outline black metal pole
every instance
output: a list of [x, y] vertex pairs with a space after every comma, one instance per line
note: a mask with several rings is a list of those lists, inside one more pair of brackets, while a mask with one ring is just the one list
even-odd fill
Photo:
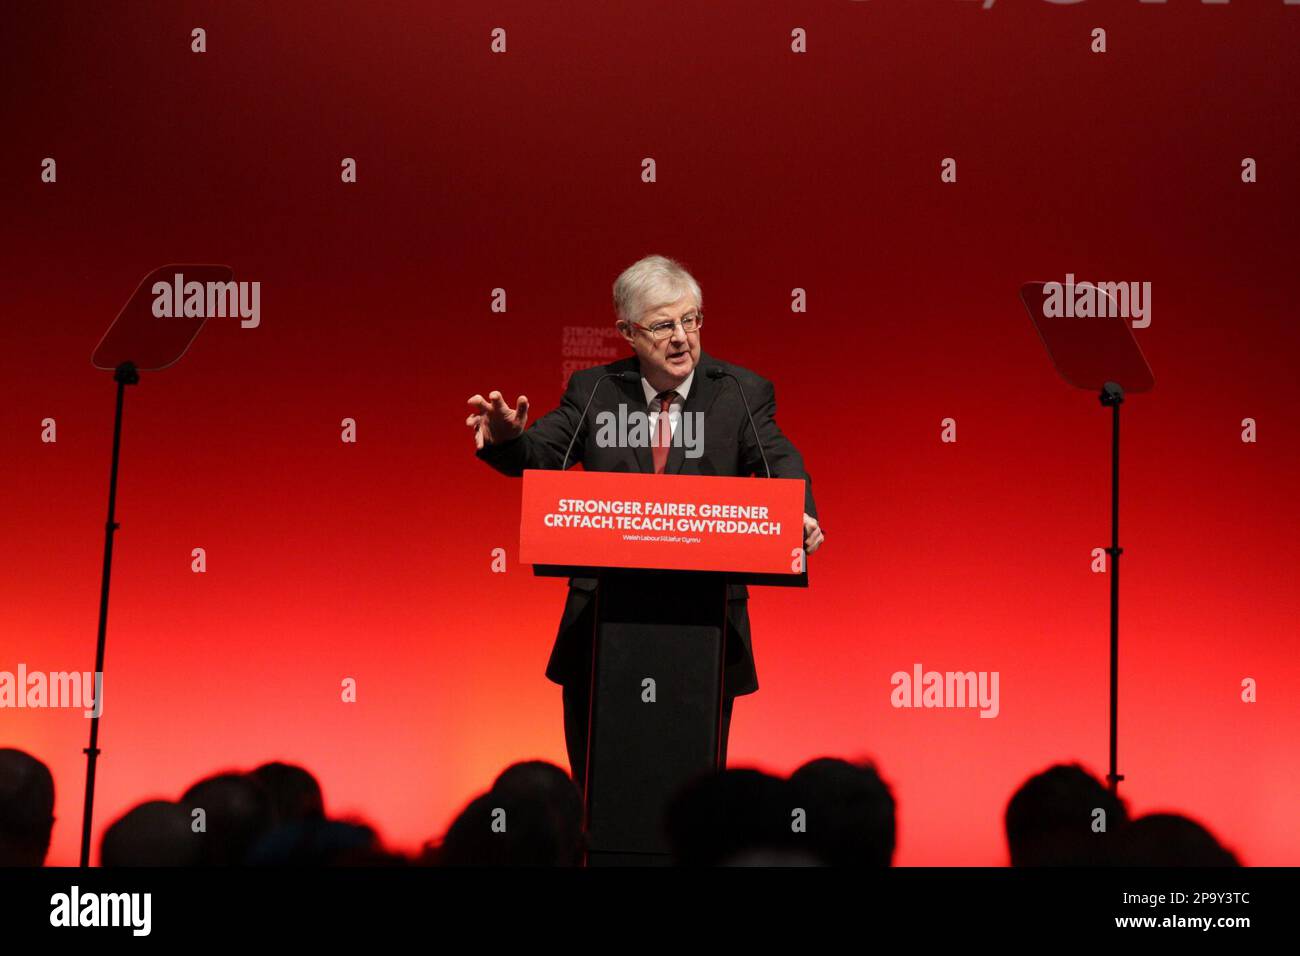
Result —
[[[138, 371], [133, 363], [127, 362], [117, 367], [114, 374], [117, 388], [107, 521], [106, 526], [96, 656], [95, 675], [103, 675], [109, 591], [114, 535], [119, 526], [115, 519], [115, 506], [125, 386], [139, 383]], [[95, 713], [91, 718], [89, 746], [83, 749], [87, 756], [87, 769], [80, 858], [80, 867], [89, 867], [94, 791], [97, 759], [101, 749], [97, 747], [100, 715], [102, 708], [103, 682], [98, 681], [100, 699], [95, 702]]]
[[1118, 665], [1119, 643], [1119, 580], [1121, 548], [1119, 544], [1119, 471], [1120, 449], [1120, 407], [1124, 399], [1122, 387], [1109, 381], [1103, 388], [1100, 398], [1101, 404], [1112, 408], [1112, 455], [1111, 478], [1112, 491], [1111, 546], [1105, 550], [1110, 559], [1110, 671], [1109, 732], [1109, 771], [1107, 779], [1110, 790], [1117, 793], [1118, 784], [1124, 777], [1118, 773], [1117, 743], [1118, 739], [1118, 696], [1119, 676]]

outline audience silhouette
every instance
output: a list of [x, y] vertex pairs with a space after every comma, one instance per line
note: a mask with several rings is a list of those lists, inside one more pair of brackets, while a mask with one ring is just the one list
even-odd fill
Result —
[[23, 751], [11, 748], [1, 748], [0, 753], [0, 866], [37, 867], [43, 865], [48, 851], [54, 820], [54, 782], [49, 769], [39, 760]]
[[190, 814], [178, 803], [155, 800], [140, 804], [123, 815], [106, 830], [101, 840], [100, 859], [102, 866], [197, 866], [203, 863], [203, 836], [193, 830]]
[[801, 805], [806, 809], [808, 834], [813, 851], [829, 865], [891, 866], [896, 840], [896, 806], [891, 790], [871, 763], [857, 765], [838, 758], [824, 757], [806, 763], [792, 774], [791, 780]]
[[258, 767], [249, 775], [260, 783], [269, 797], [274, 824], [282, 824], [294, 821], [323, 820], [325, 816], [322, 790], [314, 776], [304, 768], [280, 762], [269, 762]]
[[1123, 828], [1117, 836], [1114, 862], [1121, 866], [1210, 867], [1233, 867], [1241, 866], [1235, 855], [1223, 847], [1205, 827], [1186, 816], [1163, 813], [1140, 817]]
[[[412, 862], [435, 866], [582, 866], [586, 851], [583, 797], [571, 776], [553, 763], [531, 759], [506, 767], [488, 790], [469, 802], [444, 833], [414, 861], [385, 849], [375, 829], [362, 821], [328, 818], [319, 782], [304, 768], [276, 761], [247, 772], [227, 771], [198, 780], [176, 801], [150, 800], [133, 807], [104, 830], [99, 854], [102, 866], [398, 866]], [[896, 802], [891, 788], [872, 764], [821, 756], [802, 765], [787, 779], [752, 769], [731, 769], [695, 778], [671, 800], [662, 825], [676, 864], [687, 866], [892, 866], [896, 844]], [[1011, 866], [1241, 866], [1239, 859], [1200, 823], [1177, 813], [1153, 813], [1130, 821], [1125, 803], [1078, 763], [1054, 765], [1028, 778], [1008, 801], [1004, 821]], [[42, 866], [47, 856], [53, 824], [54, 780], [43, 762], [17, 748], [0, 750], [0, 866]]]
[[1115, 833], [1128, 822], [1125, 804], [1099, 780], [1078, 764], [1057, 764], [1031, 777], [1013, 795], [1005, 810], [1005, 828], [1011, 865], [1015, 867], [1038, 866], [1087, 866], [1104, 865], [1111, 861]]
[[546, 805], [511, 792], [488, 791], [471, 801], [451, 825], [430, 861], [439, 866], [491, 865], [530, 866], [556, 866], [572, 860], [566, 852], [559, 827]]
[[728, 769], [719, 773], [700, 776], [680, 792], [670, 804], [666, 812], [665, 827], [674, 860], [678, 865], [699, 866], [721, 865], [748, 851], [780, 854], [788, 851], [811, 852], [807, 834], [796, 830], [793, 818], [800, 802], [790, 781], [751, 769]]
[[583, 797], [573, 778], [557, 765], [538, 760], [515, 763], [505, 769], [494, 782], [490, 792], [510, 795], [526, 801], [534, 801], [545, 807], [557, 844], [557, 866], [580, 866], [586, 849], [586, 840], [583, 826], [584, 814]]
[[228, 771], [200, 780], [185, 791], [180, 802], [200, 833], [200, 865], [217, 866], [241, 864], [251, 847], [268, 832], [274, 822], [271, 798], [262, 784], [250, 775]]
[[309, 818], [290, 821], [270, 830], [254, 845], [245, 858], [247, 864], [253, 866], [380, 866], [404, 865], [407, 861], [402, 857], [385, 851], [374, 829], [361, 821]]

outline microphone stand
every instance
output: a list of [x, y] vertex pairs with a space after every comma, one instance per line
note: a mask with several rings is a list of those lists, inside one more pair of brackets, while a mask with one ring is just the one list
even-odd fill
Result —
[[561, 471], [567, 470], [568, 461], [574, 444], [580, 432], [587, 413], [593, 401], [600, 384], [608, 379], [613, 378], [623, 381], [639, 381], [639, 374], [629, 371], [607, 373], [601, 376], [595, 384], [582, 410], [576, 427], [568, 445], [562, 464]]
[[736, 383], [737, 389], [742, 398], [749, 422], [765, 468], [767, 478], [771, 478], [771, 472], [766, 457], [761, 438], [758, 433], [753, 419], [751, 410], [744, 390], [738, 378], [733, 374], [718, 366], [711, 366], [705, 374], [710, 378], [715, 380], [724, 377], [730, 378]]

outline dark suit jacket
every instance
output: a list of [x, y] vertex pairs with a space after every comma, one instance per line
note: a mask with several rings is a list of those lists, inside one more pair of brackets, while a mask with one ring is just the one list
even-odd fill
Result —
[[[716, 365], [737, 376], [744, 387], [773, 477], [805, 479], [805, 512], [817, 517], [810, 481], [799, 452], [777, 427], [774, 385], [747, 369], [717, 360], [702, 351], [682, 412], [703, 412], [703, 454], [697, 458], [686, 458], [684, 445], [673, 444], [665, 467], [667, 473], [728, 476], [766, 475], [736, 382], [727, 378], [709, 379], [703, 371]], [[640, 370], [636, 356], [632, 357], [573, 373], [559, 407], [540, 418], [520, 436], [504, 443], [487, 445], [476, 454], [505, 475], [518, 476], [526, 469], [561, 469], [567, 445], [577, 430], [569, 465], [579, 462], [589, 471], [653, 472], [651, 448], [602, 447], [596, 443], [596, 415], [625, 404], [630, 412], [648, 410], [641, 382], [602, 381], [586, 417], [580, 422], [581, 411], [603, 373]], [[589, 678], [592, 620], [588, 611], [597, 583], [594, 578], [570, 578], [567, 602], [545, 676], [554, 682], [567, 685]], [[752, 654], [747, 606], [748, 590], [743, 584], [729, 584], [727, 654], [725, 679], [726, 693], [739, 697], [759, 689]]]

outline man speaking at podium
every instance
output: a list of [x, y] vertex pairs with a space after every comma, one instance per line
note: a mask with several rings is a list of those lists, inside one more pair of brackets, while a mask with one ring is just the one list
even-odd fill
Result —
[[[529, 400], [521, 395], [512, 409], [499, 391], [471, 397], [467, 425], [474, 430], [477, 456], [505, 475], [519, 477], [525, 469], [560, 469], [581, 461], [586, 470], [727, 476], [767, 475], [805, 480], [804, 553], [813, 554], [824, 541], [802, 456], [775, 423], [775, 397], [773, 383], [746, 369], [716, 359], [701, 351], [702, 295], [699, 284], [679, 263], [656, 254], [639, 260], [621, 274], [612, 287], [617, 327], [635, 354], [622, 360], [573, 373], [559, 406], [526, 430]], [[574, 779], [584, 785], [596, 579], [571, 577], [567, 600], [545, 676], [563, 687], [566, 744]], [[724, 766], [734, 697], [754, 693], [758, 687], [751, 646], [746, 585], [735, 584], [728, 587], [726, 654], [720, 764]], [[610, 412], [623, 421], [630, 410], [649, 414], [650, 447], [612, 447], [596, 440], [602, 429], [592, 427], [600, 412]], [[700, 415], [704, 446], [688, 456], [678, 433], [685, 414]], [[757, 442], [738, 386], [744, 389], [758, 434]]]

